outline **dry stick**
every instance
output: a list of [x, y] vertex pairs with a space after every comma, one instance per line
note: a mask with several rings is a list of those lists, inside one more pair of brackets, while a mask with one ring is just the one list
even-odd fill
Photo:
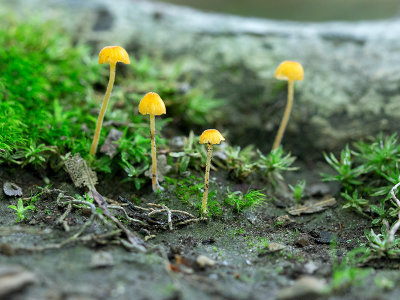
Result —
[[[398, 219], [397, 221], [388, 232], [389, 237], [388, 238], [388, 242], [386, 246], [386, 250], [388, 250], [393, 242], [395, 238], [395, 235], [400, 226], [400, 210], [398, 214]], [[396, 193], [398, 188], [400, 185], [400, 183], [398, 183], [392, 188], [391, 193], [392, 199], [393, 199], [399, 208], [400, 208], [400, 200], [396, 197], [395, 193]], [[387, 223], [386, 225], [389, 230], [389, 224]]]
[[213, 146], [212, 144], [208, 144], [208, 148], [206, 164], [205, 181], [204, 186], [204, 190], [202, 204], [202, 210], [203, 214], [206, 214], [207, 212], [207, 202], [208, 194], [209, 178], [210, 168], [212, 156]]
[[289, 79], [288, 84], [288, 98], [287, 103], [282, 121], [281, 122], [278, 132], [273, 145], [272, 150], [274, 150], [278, 148], [281, 143], [282, 138], [284, 133], [291, 113], [293, 102], [293, 85], [294, 81]]
[[123, 207], [114, 205], [111, 205], [107, 207], [110, 209], [118, 209], [123, 211], [125, 216], [129, 221], [138, 223], [142, 225], [143, 226], [147, 226], [147, 224], [142, 221], [132, 218], [128, 215], [126, 211]]
[[103, 100], [102, 106], [97, 120], [95, 132], [93, 140], [90, 151], [90, 154], [94, 156], [96, 152], [99, 140], [101, 130], [104, 117], [108, 104], [111, 93], [115, 79], [116, 62], [112, 63], [110, 63], [110, 75], [108, 84], [105, 96]]

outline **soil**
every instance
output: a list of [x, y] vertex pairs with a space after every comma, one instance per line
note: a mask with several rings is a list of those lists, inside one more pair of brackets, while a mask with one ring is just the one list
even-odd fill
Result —
[[[150, 203], [165, 203], [171, 209], [189, 209], [178, 200], [170, 187], [161, 195], [152, 195], [150, 186], [146, 186], [144, 193], [139, 194], [128, 184], [119, 184], [119, 180], [105, 177], [98, 187], [98, 192], [114, 204], [124, 205], [129, 216], [146, 221], [146, 227], [120, 218], [124, 225], [143, 239], [152, 236], [146, 243], [146, 252], [126, 249], [120, 240], [127, 238], [122, 234], [108, 238], [85, 241], [81, 240], [63, 245], [57, 249], [37, 249], [48, 245], [63, 242], [80, 229], [90, 216], [90, 210], [75, 207], [65, 219], [71, 230], [67, 232], [57, 221], [67, 208], [56, 204], [57, 192], [44, 193], [35, 204], [36, 210], [28, 213], [25, 221], [16, 224], [16, 217], [8, 205], [16, 204], [16, 198], [0, 193], [0, 267], [21, 266], [24, 271], [33, 273], [35, 280], [3, 295], [3, 299], [15, 300], [20, 299], [399, 299], [400, 286], [388, 289], [375, 285], [374, 280], [377, 276], [388, 278], [396, 283], [400, 281], [399, 262], [379, 260], [370, 262], [367, 267], [372, 268], [371, 274], [358, 283], [327, 294], [309, 287], [298, 285], [299, 279], [306, 277], [318, 280], [326, 288], [332, 279], [331, 239], [336, 239], [336, 253], [340, 260], [348, 251], [365, 243], [364, 230], [368, 228], [371, 221], [343, 208], [340, 198], [336, 205], [321, 212], [297, 216], [288, 215], [287, 207], [294, 204], [291, 199], [283, 201], [284, 197], [270, 197], [264, 205], [239, 214], [225, 208], [222, 216], [181, 226], [175, 226], [169, 231], [165, 213], [150, 218], [132, 205], [127, 205], [126, 199], [141, 198], [141, 208]], [[23, 188], [23, 197], [28, 197], [40, 187], [46, 186], [45, 180], [50, 178], [51, 190], [62, 190], [67, 195], [84, 194], [84, 190], [75, 188], [66, 173], [27, 169], [1, 168], [0, 173], [1, 185], [8, 180]], [[287, 177], [288, 182], [296, 182], [298, 178], [306, 178], [308, 187], [308, 197], [321, 197], [338, 193], [338, 186], [321, 184], [318, 173], [327, 166], [317, 164], [311, 170], [303, 165], [301, 171]], [[228, 186], [233, 190], [248, 188], [248, 184], [230, 182], [226, 173], [220, 171], [212, 173], [211, 187], [223, 190]], [[97, 220], [85, 230], [82, 236], [101, 234], [110, 229]], [[196, 261], [201, 254], [210, 259], [209, 265], [203, 267]], [[176, 224], [188, 217], [173, 214], [172, 221]], [[263, 184], [259, 183], [251, 188], [262, 188]], [[121, 216], [116, 210], [112, 212]]]

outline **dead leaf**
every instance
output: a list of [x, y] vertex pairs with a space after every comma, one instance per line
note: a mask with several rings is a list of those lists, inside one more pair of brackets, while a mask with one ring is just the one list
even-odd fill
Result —
[[113, 128], [108, 134], [106, 139], [104, 143], [100, 149], [100, 152], [105, 154], [109, 156], [111, 158], [113, 158], [117, 152], [118, 146], [115, 142], [119, 141], [122, 137], [123, 136], [123, 132]]
[[298, 206], [296, 206], [288, 208], [288, 213], [292, 215], [298, 216], [302, 214], [310, 214], [320, 212], [325, 210], [330, 207], [334, 206], [336, 203], [336, 199], [330, 196], [326, 196], [323, 200], [317, 201], [313, 200], [309, 200], [304, 203], [304, 205]]
[[11, 197], [14, 196], [20, 197], [23, 195], [21, 187], [20, 187], [14, 183], [10, 182], [5, 182], [3, 185], [3, 190], [6, 195]]
[[95, 186], [98, 182], [97, 175], [94, 171], [89, 168], [85, 160], [81, 158], [79, 153], [73, 156], [65, 161], [66, 170], [70, 176], [73, 182], [76, 187], [80, 187], [84, 186], [91, 190], [95, 190]]

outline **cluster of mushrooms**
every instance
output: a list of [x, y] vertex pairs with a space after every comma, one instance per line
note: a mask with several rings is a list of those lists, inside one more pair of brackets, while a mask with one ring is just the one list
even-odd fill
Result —
[[[103, 121], [115, 79], [116, 66], [117, 62], [121, 62], [125, 64], [130, 64], [130, 60], [128, 54], [125, 49], [119, 46], [107, 46], [100, 51], [99, 56], [99, 64], [110, 63], [110, 75], [106, 93], [104, 97], [101, 109], [98, 117], [94, 136], [90, 151], [91, 155], [95, 156], [98, 144]], [[303, 80], [304, 72], [302, 65], [294, 61], [284, 61], [277, 68], [275, 74], [275, 79], [288, 81], [288, 96], [286, 108], [276, 137], [273, 146], [272, 150], [277, 149], [280, 144], [288, 122], [292, 108], [293, 100], [294, 81], [299, 80]], [[161, 191], [162, 187], [158, 184], [155, 136], [155, 116], [166, 114], [166, 110], [164, 102], [158, 94], [154, 92], [148, 92], [141, 100], [139, 104], [139, 113], [150, 116], [151, 147], [152, 161], [152, 186], [153, 192]], [[218, 144], [225, 139], [217, 129], [207, 129], [200, 136], [200, 144], [207, 144], [208, 149], [207, 154], [205, 177], [204, 189], [202, 205], [202, 213], [206, 215], [207, 211], [208, 185], [211, 161], [212, 157], [213, 145]]]

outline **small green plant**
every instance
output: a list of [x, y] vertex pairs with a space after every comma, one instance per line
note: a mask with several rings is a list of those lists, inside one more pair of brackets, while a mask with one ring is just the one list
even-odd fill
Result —
[[400, 173], [398, 163], [400, 159], [400, 147], [396, 133], [385, 138], [382, 134], [369, 142], [357, 142], [352, 150], [348, 145], [341, 152], [340, 158], [336, 158], [334, 154], [325, 155], [325, 159], [335, 172], [335, 174], [322, 174], [324, 181], [339, 181], [342, 185], [342, 195], [346, 202], [344, 207], [349, 208], [365, 216], [373, 219], [373, 225], [382, 225], [385, 220], [392, 221], [397, 218], [398, 206], [389, 200], [392, 187], [400, 181]]
[[353, 195], [349, 195], [347, 191], [341, 194], [347, 202], [342, 206], [342, 208], [347, 209], [352, 209], [359, 213], [360, 214], [367, 217], [369, 216], [365, 214], [363, 210], [367, 205], [369, 201], [358, 196], [358, 190], [353, 190], [355, 191], [351, 194]]
[[364, 233], [369, 242], [369, 246], [377, 257], [382, 257], [386, 256], [394, 258], [395, 257], [400, 257], [400, 238], [396, 238], [390, 235], [390, 229], [385, 226], [381, 226], [381, 233], [376, 234], [373, 229]]
[[228, 187], [227, 191], [227, 195], [224, 202], [226, 204], [233, 207], [234, 211], [238, 213], [250, 208], [253, 208], [262, 204], [266, 199], [266, 195], [260, 190], [249, 190], [245, 195], [241, 191], [237, 191], [231, 192]]
[[255, 155], [253, 149], [254, 148], [251, 144], [243, 149], [239, 146], [233, 147], [234, 146], [229, 146], [225, 149], [225, 153], [227, 157], [225, 163], [233, 178], [237, 179], [242, 180], [246, 178], [255, 170], [256, 163], [251, 161]]
[[26, 219], [25, 213], [29, 210], [33, 210], [35, 209], [34, 205], [31, 204], [27, 206], [24, 206], [23, 199], [19, 197], [17, 206], [13, 205], [9, 205], [8, 208], [12, 209], [15, 211], [15, 215], [17, 216], [16, 222], [20, 222]]
[[267, 156], [258, 151], [259, 158], [257, 162], [257, 166], [262, 174], [269, 179], [270, 182], [275, 185], [279, 181], [283, 180], [282, 172], [291, 171], [297, 170], [297, 168], [292, 166], [296, 158], [291, 156], [290, 153], [286, 154], [281, 146], [271, 151]]
[[304, 192], [306, 184], [306, 182], [305, 180], [301, 180], [294, 186], [293, 186], [289, 184], [290, 189], [292, 190], [294, 199], [295, 199], [296, 203], [300, 203], [301, 200], [304, 196]]
[[180, 173], [184, 173], [188, 170], [189, 166], [195, 168], [193, 169], [199, 170], [202, 163], [205, 162], [206, 156], [203, 152], [203, 146], [198, 144], [198, 137], [195, 137], [193, 131], [190, 131], [188, 138], [185, 138], [185, 142], [182, 151], [170, 152], [169, 155], [174, 158], [177, 158], [177, 162], [178, 168]]
[[341, 261], [339, 261], [336, 252], [336, 241], [334, 240], [331, 244], [332, 273], [332, 280], [330, 284], [330, 291], [337, 291], [349, 288], [350, 286], [361, 284], [364, 278], [368, 276], [371, 273], [372, 269], [362, 268], [358, 267], [358, 265], [365, 262], [369, 258], [370, 254], [370, 249], [365, 247], [356, 248], [350, 251], [345, 255]]
[[204, 214], [204, 212], [202, 208], [202, 204], [199, 200], [199, 202], [197, 206], [199, 210], [201, 215], [206, 215], [204, 216], [211, 217], [217, 217], [221, 215], [222, 215], [222, 208], [220, 203], [218, 202], [217, 197], [217, 192], [213, 190], [208, 194], [208, 199], [207, 212]]

